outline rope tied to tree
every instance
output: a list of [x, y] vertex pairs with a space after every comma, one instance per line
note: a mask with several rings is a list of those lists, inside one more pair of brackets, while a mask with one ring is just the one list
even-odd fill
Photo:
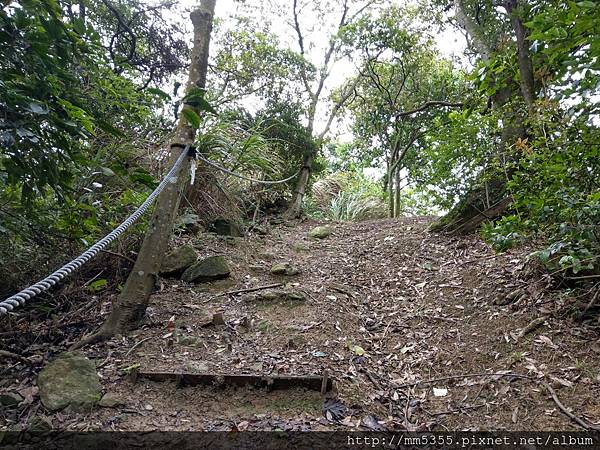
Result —
[[280, 184], [290, 181], [298, 175], [299, 171], [286, 179], [273, 181], [267, 180], [259, 180], [244, 176], [223, 167], [204, 157], [197, 152], [195, 147], [188, 144], [173, 143], [170, 149], [179, 148], [184, 149], [177, 160], [158, 186], [136, 210], [116, 228], [103, 238], [94, 244], [83, 253], [45, 278], [14, 295], [0, 302], [0, 316], [5, 315], [17, 308], [24, 305], [26, 301], [46, 291], [77, 270], [103, 250], [142, 216], [160, 193], [164, 190], [167, 185], [172, 182], [186, 157], [191, 158], [191, 185], [195, 179], [196, 158], [215, 168], [230, 175], [252, 182], [269, 185]]
[[160, 193], [164, 190], [167, 185], [173, 181], [186, 156], [189, 156], [190, 145], [185, 145], [183, 151], [161, 182], [142, 204], [126, 219], [116, 228], [103, 238], [94, 244], [83, 253], [73, 260], [63, 266], [39, 282], [0, 302], [0, 316], [5, 315], [12, 311], [16, 308], [24, 305], [26, 301], [46, 291], [77, 270], [103, 250], [142, 216]]
[[300, 174], [300, 170], [295, 173], [287, 178], [280, 180], [261, 180], [252, 178], [239, 174], [221, 166], [218, 164], [208, 159], [203, 156], [198, 152], [196, 154], [196, 158], [204, 162], [214, 168], [232, 176], [251, 182], [260, 184], [269, 185], [282, 184], [290, 181]]

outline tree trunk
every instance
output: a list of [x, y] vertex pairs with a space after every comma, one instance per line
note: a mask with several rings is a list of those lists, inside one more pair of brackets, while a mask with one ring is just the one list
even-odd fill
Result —
[[[512, 173], [507, 173], [502, 176], [496, 175], [487, 185], [483, 183], [475, 187], [445, 216], [431, 225], [430, 231], [443, 231], [458, 234], [465, 234], [473, 232], [484, 222], [496, 219], [504, 214], [509, 207], [512, 201], [506, 190], [506, 184]], [[533, 69], [527, 46], [525, 31], [522, 22], [516, 14], [517, 0], [506, 0], [505, 7], [511, 17], [511, 21], [517, 40], [517, 44], [519, 53], [520, 83], [512, 82], [507, 86], [499, 90], [492, 98], [493, 109], [499, 109], [521, 93], [530, 110], [533, 104], [535, 94], [533, 83]], [[516, 109], [503, 114], [502, 121], [504, 125], [502, 131], [499, 146], [499, 155], [506, 155], [506, 149], [515, 143], [518, 137], [523, 137], [526, 131], [524, 124], [526, 118]], [[488, 61], [492, 54], [489, 46], [483, 38], [480, 27], [465, 13], [462, 0], [455, 0], [457, 18], [470, 36], [478, 52], [484, 61]], [[489, 177], [489, 170], [484, 170], [481, 179]]]
[[[158, 197], [151, 219], [135, 264], [110, 315], [96, 335], [96, 340], [109, 337], [115, 334], [127, 332], [138, 325], [145, 313], [151, 293], [153, 292], [164, 254], [167, 252], [182, 193], [188, 181], [189, 162], [187, 158], [175, 178]], [[210, 36], [215, 4], [215, 0], [202, 0], [200, 7], [190, 14], [194, 29], [194, 40], [186, 92], [195, 87], [205, 88], [206, 81]], [[181, 114], [173, 138], [172, 144], [193, 144], [196, 131]], [[175, 162], [181, 150], [174, 147], [169, 159], [169, 167]], [[188, 104], [185, 108], [191, 108]]]
[[389, 218], [394, 218], [394, 180], [393, 171], [392, 167], [389, 167], [387, 175], [387, 185], [388, 191], [387, 189], [388, 197], [388, 214]]
[[397, 167], [396, 170], [395, 181], [396, 185], [395, 198], [395, 207], [394, 209], [395, 217], [399, 217], [400, 215], [400, 211], [401, 189], [401, 185], [400, 187], [401, 182], [400, 171], [401, 173], [400, 167]]
[[306, 191], [312, 170], [312, 164], [316, 155], [312, 152], [304, 155], [303, 160], [303, 165], [298, 178], [292, 201], [286, 213], [286, 216], [296, 218], [300, 217], [302, 213], [302, 209], [303, 201]]
[[530, 111], [533, 109], [536, 93], [533, 70], [533, 66], [529, 51], [529, 44], [527, 40], [527, 32], [519, 15], [519, 0], [506, 0], [504, 4], [506, 10], [510, 18], [517, 42], [518, 58], [521, 93]]

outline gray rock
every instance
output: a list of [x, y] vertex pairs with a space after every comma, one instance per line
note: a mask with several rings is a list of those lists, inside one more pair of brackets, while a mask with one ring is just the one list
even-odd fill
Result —
[[261, 260], [268, 261], [271, 261], [277, 258], [277, 254], [273, 252], [267, 251], [260, 253], [256, 256]]
[[293, 267], [290, 263], [280, 263], [272, 266], [271, 271], [272, 274], [277, 275], [284, 275], [291, 276], [299, 274], [300, 272], [297, 268]]
[[41, 400], [45, 407], [53, 411], [60, 410], [68, 406], [73, 410], [82, 410], [89, 409], [100, 400], [102, 387], [97, 374], [95, 364], [84, 356], [78, 353], [67, 353], [62, 354], [43, 369], [38, 376], [37, 383]]
[[203, 228], [200, 222], [200, 219], [198, 215], [191, 213], [186, 213], [177, 218], [176, 223], [176, 227], [183, 229], [188, 232], [193, 233], [197, 233], [202, 232]]
[[23, 397], [17, 393], [13, 393], [11, 392], [9, 393], [4, 393], [0, 394], [0, 406], [8, 406], [6, 407], [14, 406], [18, 405], [22, 400], [23, 402]]
[[194, 346], [198, 344], [199, 340], [197, 337], [188, 335], [181, 335], [183, 336], [178, 336], [177, 341], [178, 344], [186, 346]]
[[202, 361], [189, 361], [185, 366], [186, 370], [193, 373], [197, 373], [202, 374], [207, 373], [211, 370], [208, 364]]
[[107, 392], [101, 399], [97, 405], [101, 407], [112, 408], [125, 405], [125, 403], [117, 393]]
[[46, 432], [52, 430], [53, 428], [52, 422], [50, 418], [45, 416], [39, 416], [35, 415], [37, 416], [32, 417], [29, 422], [27, 427], [27, 431], [35, 433]]
[[309, 250], [310, 248], [308, 245], [303, 242], [295, 242], [293, 245], [293, 250], [296, 252], [304, 252]]
[[310, 230], [308, 234], [310, 237], [318, 239], [322, 239], [328, 237], [332, 232], [331, 228], [327, 226], [319, 226]]
[[190, 282], [206, 282], [228, 278], [230, 274], [230, 269], [227, 262], [223, 256], [212, 256], [196, 263], [186, 269], [181, 278], [183, 281]]
[[184, 245], [173, 250], [165, 256], [161, 268], [160, 275], [165, 276], [175, 276], [180, 274], [197, 261], [197, 255], [192, 245]]
[[218, 235], [224, 236], [243, 237], [244, 233], [241, 225], [236, 222], [235, 221], [223, 218], [218, 218], [209, 224], [208, 231], [214, 232]]

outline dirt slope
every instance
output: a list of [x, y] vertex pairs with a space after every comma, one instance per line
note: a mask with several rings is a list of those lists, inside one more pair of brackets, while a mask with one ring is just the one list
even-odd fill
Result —
[[[55, 428], [118, 430], [268, 430], [273, 429], [316, 430], [342, 428], [517, 430], [578, 429], [577, 425], [561, 412], [540, 380], [547, 380], [563, 403], [581, 417], [592, 422], [600, 420], [600, 383], [597, 360], [599, 350], [597, 333], [557, 314], [564, 302], [558, 293], [542, 289], [541, 284], [523, 280], [524, 259], [514, 254], [496, 255], [476, 236], [457, 238], [427, 233], [428, 218], [330, 224], [333, 234], [323, 240], [309, 239], [307, 233], [316, 223], [273, 226], [266, 235], [251, 235], [245, 239], [226, 239], [208, 234], [182, 239], [194, 244], [200, 256], [225, 255], [232, 265], [231, 279], [196, 285], [162, 278], [160, 289], [152, 298], [148, 324], [130, 336], [85, 349], [87, 356], [97, 359], [104, 389], [117, 395], [124, 404], [115, 408], [98, 408], [88, 414], [46, 413], [36, 399], [0, 425], [11, 426], [36, 414], [48, 416]], [[179, 388], [168, 382], [131, 381], [127, 374], [131, 370], [264, 375], [322, 375], [325, 370], [335, 383], [325, 402], [319, 393], [296, 389], [272, 392], [227, 386]], [[222, 293], [277, 283], [291, 283], [284, 287], [305, 297], [279, 299], [262, 295], [270, 290], [228, 295]], [[271, 265], [288, 261], [301, 272], [293, 276], [271, 275]], [[209, 325], [212, 315], [222, 312], [227, 325]], [[536, 328], [528, 333], [519, 333], [539, 317]], [[104, 303], [99, 311], [106, 314], [110, 304]], [[415, 384], [432, 378], [440, 381]]]

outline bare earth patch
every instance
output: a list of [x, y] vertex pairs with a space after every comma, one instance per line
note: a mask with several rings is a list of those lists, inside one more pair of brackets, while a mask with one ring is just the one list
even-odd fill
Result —
[[[592, 425], [600, 420], [599, 337], [596, 329], [582, 326], [560, 312], [559, 292], [546, 290], [523, 277], [524, 257], [516, 252], [497, 255], [476, 236], [458, 238], [427, 233], [428, 218], [410, 219], [331, 224], [333, 235], [321, 240], [307, 237], [315, 222], [274, 226], [266, 236], [252, 235], [246, 239], [225, 239], [209, 234], [185, 238], [203, 256], [224, 255], [231, 264], [232, 276], [227, 280], [195, 285], [172, 279], [161, 279], [158, 292], [152, 296], [146, 324], [134, 333], [84, 350], [97, 361], [104, 390], [115, 394], [123, 404], [112, 408], [96, 408], [88, 413], [46, 413], [34, 394], [30, 402], [10, 410], [0, 421], [5, 430], [28, 422], [34, 414], [47, 416], [55, 428], [107, 430], [317, 430], [356, 427], [419, 430], [563, 430], [580, 428], [560, 410], [543, 383], [548, 383], [565, 406]], [[250, 388], [223, 386], [178, 387], [168, 382], [131, 381], [130, 372], [140, 371], [270, 375], [321, 375], [325, 372], [334, 379], [335, 391], [322, 398], [319, 392], [296, 389], [269, 392]], [[31, 388], [37, 369], [15, 365], [1, 387], [5, 391]], [[5, 335], [4, 342], [28, 354], [35, 353], [35, 340]], [[301, 272], [292, 276], [270, 274], [272, 264], [289, 262]], [[106, 302], [89, 311], [97, 323], [110, 307]], [[274, 284], [284, 286], [232, 295], [224, 293]], [[226, 324], [212, 324], [214, 314], [222, 314]], [[277, 289], [297, 295], [277, 297]]]

